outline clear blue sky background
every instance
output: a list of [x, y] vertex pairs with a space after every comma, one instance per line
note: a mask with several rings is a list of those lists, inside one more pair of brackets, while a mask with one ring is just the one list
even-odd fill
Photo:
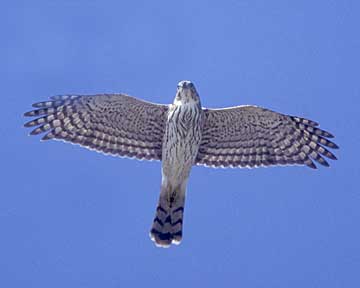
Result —
[[[360, 271], [359, 106], [360, 28], [359, 1], [267, 1], [263, 0], [199, 1], [39, 1], [2, 1], [0, 23], [1, 43], [0, 47], [1, 119], [0, 266], [0, 287], [129, 287], [196, 287], [293, 287], [360, 287]], [[180, 246], [163, 249], [156, 248], [148, 236], [158, 198], [161, 176], [159, 162], [145, 162], [109, 157], [76, 146], [53, 141], [41, 143], [38, 137], [28, 137], [22, 114], [31, 108], [33, 102], [45, 100], [48, 96], [67, 93], [124, 92], [153, 102], [168, 103], [173, 102], [177, 81], [191, 79], [196, 85], [205, 107], [223, 107], [244, 104], [257, 104], [280, 112], [307, 117], [320, 122], [322, 127], [336, 135], [335, 141], [341, 148], [336, 154], [340, 160], [331, 162], [332, 167], [313, 170], [302, 167], [286, 167], [250, 170], [194, 168], [190, 179], [185, 214], [184, 240]]]

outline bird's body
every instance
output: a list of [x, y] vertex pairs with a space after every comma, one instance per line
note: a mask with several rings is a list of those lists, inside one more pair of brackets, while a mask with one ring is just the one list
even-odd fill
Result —
[[165, 132], [162, 147], [162, 169], [163, 181], [168, 182], [172, 185], [179, 185], [183, 181], [178, 179], [187, 179], [189, 175], [191, 168], [194, 164], [198, 151], [201, 139], [203, 119], [203, 111], [200, 103], [200, 99], [187, 101], [187, 102], [175, 99], [174, 103], [170, 107], [167, 115]]
[[336, 149], [337, 145], [326, 138], [334, 137], [329, 133], [318, 128], [316, 122], [302, 118], [286, 115], [255, 106], [242, 106], [220, 109], [202, 109], [199, 96], [193, 84], [189, 81], [180, 81], [174, 102], [170, 105], [155, 104], [122, 94], [102, 94], [89, 96], [79, 95], [53, 96], [50, 101], [40, 102], [32, 105], [38, 109], [25, 113], [25, 116], [34, 116], [39, 117], [25, 124], [26, 127], [39, 126], [30, 133], [34, 135], [46, 132], [42, 140], [55, 139], [78, 144], [97, 151], [122, 157], [133, 157], [141, 159], [162, 161], [162, 180], [159, 200], [150, 235], [157, 246], [166, 247], [173, 243], [178, 244], [182, 238], [183, 217], [186, 188], [192, 165], [204, 165], [210, 167], [252, 167], [282, 165], [306, 165], [312, 168], [316, 168], [313, 160], [325, 166], [330, 166], [322, 156], [335, 160], [337, 158], [324, 147]]
[[[201, 107], [200, 100], [195, 91], [191, 91], [193, 88], [192, 84], [186, 81], [182, 81], [179, 85], [177, 94], [183, 94], [182, 97], [176, 97], [168, 112], [165, 131], [162, 148], [162, 181], [158, 207], [155, 215], [153, 226], [150, 233], [152, 239], [160, 246], [167, 246], [172, 243], [179, 243], [182, 236], [182, 229], [184, 205], [187, 182], [192, 167], [195, 163], [196, 158], [201, 141], [203, 120], [203, 111]], [[187, 97], [185, 90], [192, 94]], [[195, 97], [194, 100], [191, 96]]]

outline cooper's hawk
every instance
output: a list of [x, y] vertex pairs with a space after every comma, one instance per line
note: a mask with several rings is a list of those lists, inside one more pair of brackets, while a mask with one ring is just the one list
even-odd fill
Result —
[[107, 154], [142, 159], [162, 161], [162, 180], [160, 196], [150, 235], [157, 246], [167, 247], [172, 243], [177, 244], [181, 242], [185, 194], [188, 178], [193, 165], [204, 165], [214, 167], [254, 167], [276, 165], [306, 165], [311, 168], [316, 168], [314, 161], [326, 166], [330, 166], [322, 156], [335, 160], [337, 158], [324, 147], [336, 149], [337, 145], [327, 139], [334, 137], [329, 133], [316, 127], [318, 123], [303, 118], [286, 115], [255, 106], [242, 106], [220, 109], [210, 109], [202, 108], [199, 96], [193, 84], [189, 81], [180, 81], [174, 102], [170, 105], [163, 105], [147, 102], [122, 94], [102, 94], [89, 96], [77, 95], [54, 96], [48, 101], [32, 104], [36, 109], [24, 115], [39, 117], [25, 124], [25, 127], [38, 126], [29, 134], [34, 135], [46, 132], [42, 140], [55, 139], [75, 143]]

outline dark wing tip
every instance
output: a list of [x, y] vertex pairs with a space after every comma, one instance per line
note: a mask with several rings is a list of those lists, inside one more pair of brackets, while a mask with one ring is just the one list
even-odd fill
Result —
[[310, 168], [313, 169], [317, 169], [317, 167], [313, 162], [313, 161], [309, 159], [311, 161], [306, 161], [305, 164], [306, 165]]
[[33, 121], [29, 121], [29, 122], [24, 123], [23, 127], [29, 128], [27, 127], [33, 127], [32, 122], [33, 124]]
[[45, 141], [50, 140], [55, 138], [55, 134], [52, 132], [48, 132], [48, 133], [44, 135], [41, 139], [41, 141]]
[[333, 160], [337, 160], [337, 157], [332, 153], [324, 148], [323, 154], [321, 151], [320, 153], [328, 158]]
[[36, 116], [35, 112], [34, 111], [34, 110], [26, 112], [22, 115], [25, 117], [29, 117]]
[[329, 148], [335, 149], [339, 149], [340, 148], [337, 144], [333, 143], [331, 144], [333, 145]]
[[32, 104], [32, 107], [36, 108], [40, 108], [49, 107], [51, 106], [52, 101], [43, 101], [41, 102], [37, 102]]
[[318, 162], [316, 163], [320, 163], [322, 165], [326, 167], [329, 167], [330, 166], [328, 162], [322, 157], [318, 154], [316, 158], [314, 160]]
[[321, 131], [322, 133], [321, 137], [322, 136], [323, 136], [327, 138], [334, 138], [335, 136], [331, 133], [327, 131], [323, 130]]

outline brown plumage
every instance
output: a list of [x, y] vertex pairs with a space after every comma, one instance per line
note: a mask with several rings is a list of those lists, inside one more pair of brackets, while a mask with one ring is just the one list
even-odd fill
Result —
[[122, 94], [102, 94], [89, 96], [77, 95], [53, 96], [51, 100], [34, 104], [35, 109], [23, 115], [37, 118], [26, 123], [24, 127], [35, 127], [30, 134], [35, 135], [44, 133], [43, 140], [55, 139], [73, 143], [101, 152], [122, 157], [132, 157], [141, 159], [162, 161], [162, 180], [160, 196], [150, 235], [157, 246], [166, 247], [173, 243], [178, 244], [182, 238], [183, 217], [187, 182], [193, 165], [203, 165], [213, 167], [253, 167], [277, 165], [305, 165], [312, 168], [316, 168], [314, 161], [324, 166], [330, 166], [324, 157], [335, 160], [335, 155], [326, 148], [338, 149], [337, 145], [329, 140], [333, 135], [319, 128], [316, 122], [302, 118], [282, 114], [266, 109], [254, 106], [242, 106], [220, 109], [207, 109], [201, 107], [200, 99], [193, 84], [189, 81], [180, 81], [174, 101], [172, 105], [164, 105], [147, 102]]

